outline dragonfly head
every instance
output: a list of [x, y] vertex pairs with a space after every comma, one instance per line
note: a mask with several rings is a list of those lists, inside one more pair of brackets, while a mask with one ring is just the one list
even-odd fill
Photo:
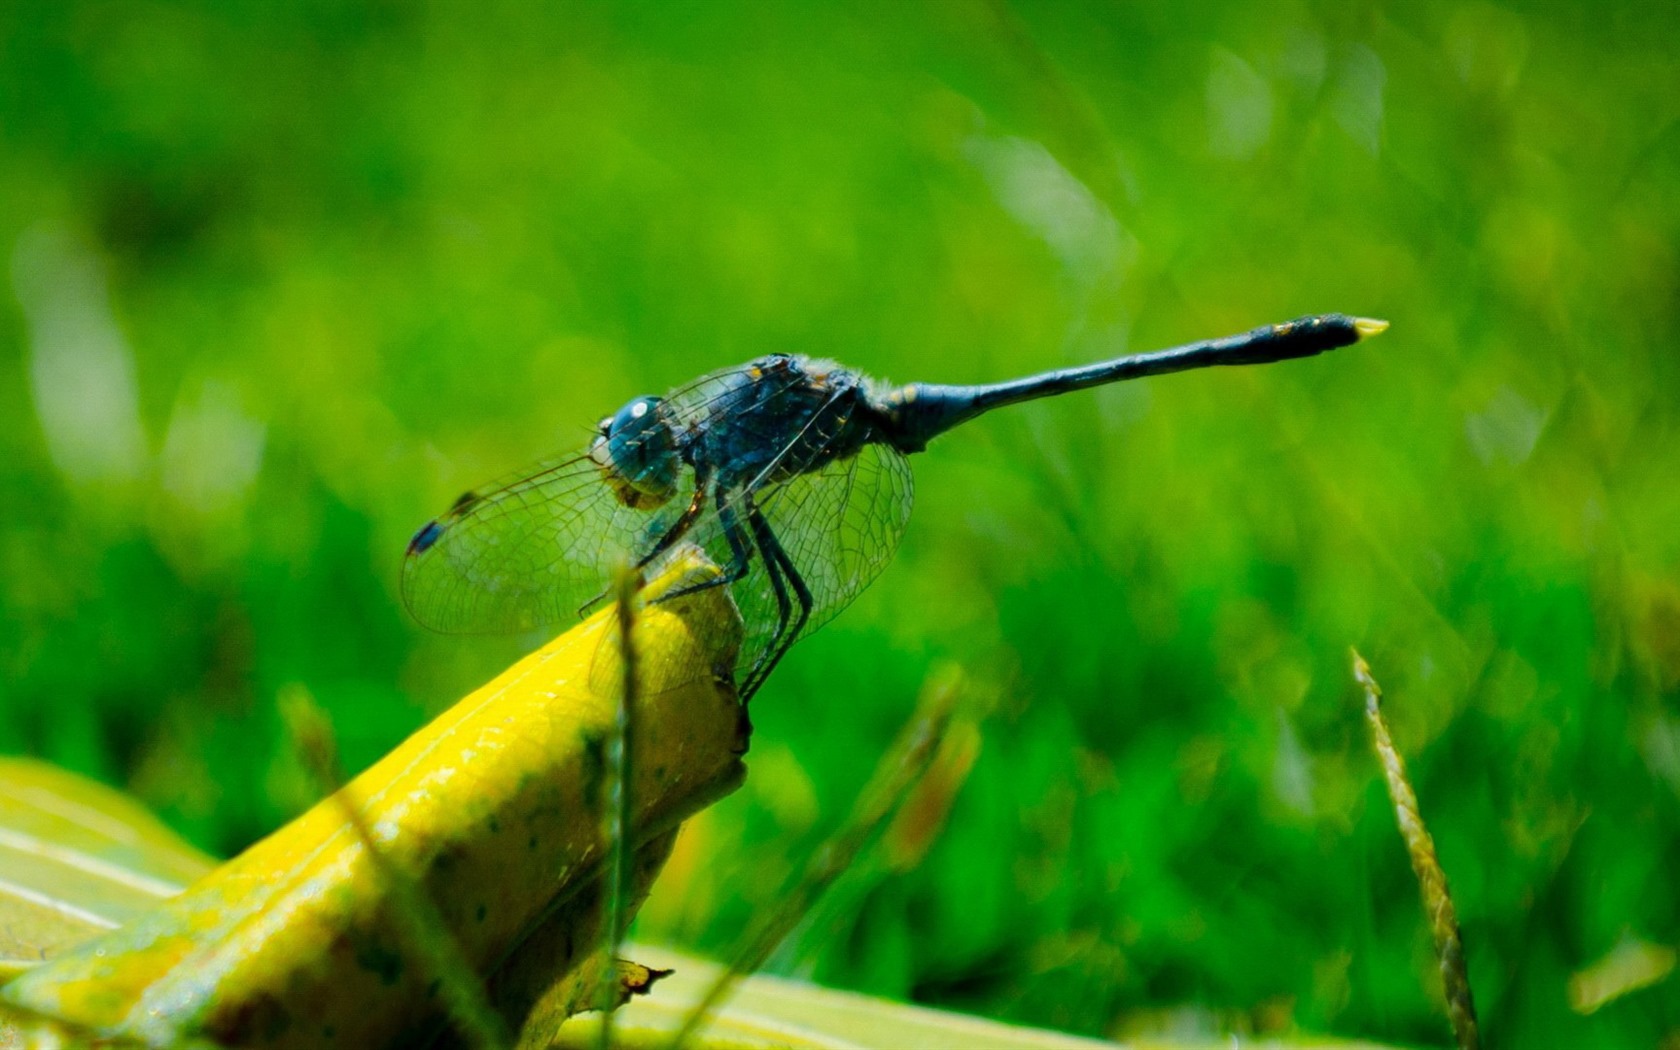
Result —
[[602, 420], [589, 454], [621, 503], [635, 509], [651, 508], [664, 504], [675, 494], [679, 477], [680, 461], [673, 432], [659, 409], [662, 399], [650, 395], [633, 399], [612, 416]]

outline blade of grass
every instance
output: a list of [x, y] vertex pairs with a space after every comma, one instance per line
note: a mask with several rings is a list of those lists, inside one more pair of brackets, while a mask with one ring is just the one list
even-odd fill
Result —
[[433, 901], [381, 849], [342, 777], [335, 738], [326, 714], [302, 688], [283, 694], [281, 708], [293, 745], [304, 767], [323, 794], [336, 800], [343, 816], [359, 840], [374, 871], [389, 890], [394, 927], [406, 943], [410, 956], [438, 981], [444, 1006], [463, 1041], [481, 1050], [500, 1050], [510, 1044], [507, 1030], [489, 1002], [478, 975], [461, 952]]
[[1366, 717], [1371, 729], [1374, 749], [1382, 766], [1391, 802], [1421, 891], [1424, 907], [1434, 940], [1450, 1021], [1460, 1050], [1476, 1050], [1479, 1046], [1479, 1031], [1456, 912], [1432, 838], [1422, 818], [1417, 798], [1407, 777], [1403, 761], [1394, 744], [1381, 709], [1382, 691], [1365, 660], [1356, 650], [1352, 653], [1353, 675], [1364, 691]]
[[613, 1041], [613, 1016], [623, 997], [615, 966], [622, 940], [627, 898], [631, 891], [631, 836], [632, 810], [629, 786], [632, 782], [633, 709], [638, 687], [637, 653], [633, 638], [635, 622], [635, 599], [639, 582], [632, 566], [621, 565], [615, 574], [615, 607], [621, 654], [621, 683], [617, 708], [604, 766], [606, 785], [602, 826], [607, 858], [601, 929], [601, 974], [596, 1001], [602, 1017], [596, 1044], [603, 1050], [609, 1050]]
[[801, 923], [824, 893], [845, 872], [890, 819], [931, 764], [952, 721], [961, 684], [959, 675], [947, 674], [929, 681], [917, 710], [882, 757], [843, 825], [817, 848], [779, 906], [747, 937], [738, 953], [706, 989], [668, 1044], [670, 1050], [680, 1050], [696, 1033], [708, 1014], [727, 996], [737, 980], [761, 967], [782, 940]]

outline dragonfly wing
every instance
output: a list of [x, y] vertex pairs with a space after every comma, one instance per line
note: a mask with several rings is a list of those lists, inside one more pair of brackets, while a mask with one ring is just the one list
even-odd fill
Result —
[[403, 598], [417, 621], [444, 633], [507, 633], [574, 621], [582, 607], [605, 594], [616, 566], [626, 560], [634, 563], [676, 520], [692, 499], [692, 479], [685, 479], [673, 499], [653, 509], [624, 506], [587, 452], [547, 462], [462, 496], [449, 512], [423, 527], [410, 543], [402, 575]]
[[[424, 625], [448, 633], [504, 633], [569, 622], [583, 606], [606, 594], [614, 568], [625, 558], [638, 565], [692, 503], [695, 479], [688, 470], [674, 496], [656, 508], [623, 506], [587, 452], [544, 462], [463, 496], [450, 511], [421, 529], [411, 541], [403, 572], [402, 590], [411, 613]], [[662, 409], [678, 434], [710, 425], [712, 414], [751, 386], [756, 396], [774, 398], [794, 383], [797, 373], [766, 380], [755, 363], [713, 371], [670, 392]], [[710, 517], [716, 508], [707, 507], [693, 535], [721, 565], [729, 564], [731, 551]], [[658, 572], [658, 563], [645, 566], [650, 575]]]

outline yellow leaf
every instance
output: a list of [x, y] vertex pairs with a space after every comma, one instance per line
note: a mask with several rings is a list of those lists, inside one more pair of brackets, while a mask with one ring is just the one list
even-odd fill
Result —
[[188, 845], [142, 807], [117, 791], [32, 759], [0, 757], [0, 947], [0, 980], [70, 946], [120, 925], [138, 913], [174, 895], [214, 866], [215, 861]]
[[[159, 1044], [198, 1037], [240, 1046], [371, 1046], [399, 1044], [428, 1035], [440, 1025], [440, 999], [432, 976], [411, 963], [391, 914], [392, 896], [337, 800], [329, 799], [163, 904], [18, 976], [0, 991], [0, 999], [107, 1034], [136, 1037]], [[618, 644], [613, 609], [607, 609], [527, 657], [424, 728], [344, 788], [391, 865], [427, 893], [468, 963], [481, 973], [494, 969], [594, 881], [603, 854], [598, 822], [601, 744], [616, 710]], [[633, 787], [635, 843], [645, 868], [657, 870], [678, 822], [740, 782], [745, 725], [732, 688], [718, 671], [733, 665], [741, 630], [726, 588], [716, 587], [639, 609], [633, 636], [641, 666]], [[648, 590], [654, 597], [719, 572], [711, 563], [690, 556]], [[550, 931], [550, 940], [590, 944], [593, 937]]]

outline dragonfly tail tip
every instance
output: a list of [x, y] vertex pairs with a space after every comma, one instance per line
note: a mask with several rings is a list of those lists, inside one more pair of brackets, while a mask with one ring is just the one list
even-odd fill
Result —
[[1363, 317], [1355, 317], [1353, 321], [1353, 325], [1360, 339], [1368, 339], [1381, 334], [1390, 327], [1390, 323], [1386, 320]]

